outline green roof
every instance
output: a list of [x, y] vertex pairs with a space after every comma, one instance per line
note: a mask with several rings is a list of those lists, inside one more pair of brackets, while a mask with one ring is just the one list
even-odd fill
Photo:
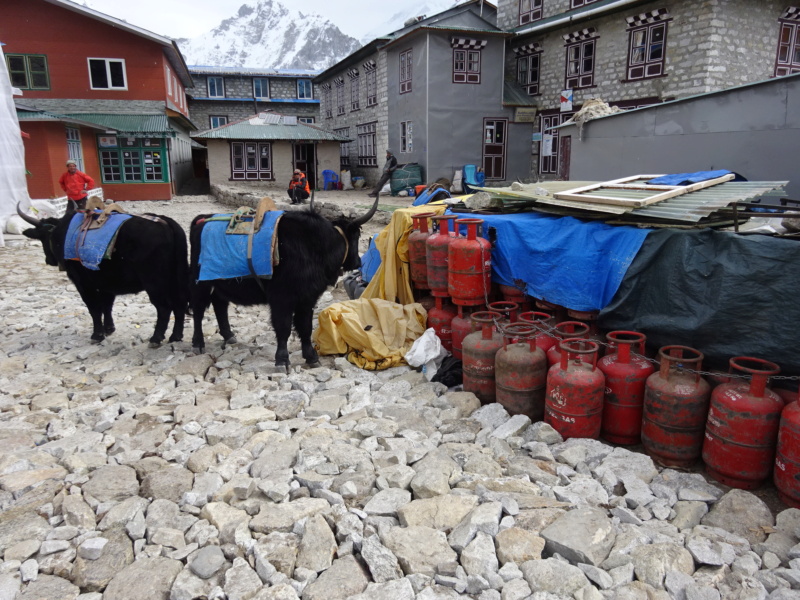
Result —
[[52, 121], [63, 122], [90, 127], [97, 129], [106, 129], [104, 127], [92, 122], [86, 120], [47, 111], [22, 109], [17, 107], [17, 117], [20, 122], [29, 121]]
[[114, 130], [123, 134], [150, 135], [158, 137], [168, 134], [175, 134], [176, 130], [170, 126], [168, 118], [165, 114], [113, 114], [91, 113], [70, 113], [63, 116], [90, 122], [110, 130]]
[[504, 82], [503, 99], [503, 106], [518, 106], [527, 107], [536, 106], [535, 100], [518, 84], [514, 81], [507, 80]]
[[196, 139], [258, 140], [285, 141], [322, 141], [345, 142], [352, 141], [348, 137], [336, 134], [312, 125], [298, 122], [297, 124], [273, 123], [266, 122], [255, 115], [254, 117], [197, 133], [191, 136]]

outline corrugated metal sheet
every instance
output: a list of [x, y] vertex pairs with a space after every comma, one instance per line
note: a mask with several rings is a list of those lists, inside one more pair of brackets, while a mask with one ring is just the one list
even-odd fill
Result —
[[251, 140], [296, 141], [325, 141], [346, 142], [351, 141], [349, 138], [315, 127], [300, 123], [296, 125], [289, 125], [277, 123], [253, 124], [249, 121], [242, 121], [192, 135], [193, 138], [204, 139]]
[[121, 133], [140, 134], [146, 134], [156, 136], [162, 136], [166, 134], [174, 134], [175, 130], [170, 125], [166, 114], [112, 114], [90, 113], [71, 113], [64, 116], [97, 124], [108, 129], [112, 129]]
[[506, 106], [536, 106], [536, 101], [521, 88], [516, 82], [507, 80], [504, 82], [503, 103]]
[[207, 66], [197, 65], [189, 66], [189, 72], [194, 75], [213, 75], [218, 74], [235, 75], [258, 76], [283, 77], [314, 77], [322, 72], [318, 70], [292, 69], [265, 69], [240, 67]]

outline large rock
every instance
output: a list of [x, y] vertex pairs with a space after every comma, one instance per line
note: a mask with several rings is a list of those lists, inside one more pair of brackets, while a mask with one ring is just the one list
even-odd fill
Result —
[[774, 520], [771, 512], [765, 503], [752, 493], [743, 490], [733, 489], [720, 498], [713, 506], [707, 515], [701, 519], [701, 524], [721, 528], [745, 538], [753, 545], [765, 541], [767, 536], [764, 528], [774, 526]]
[[380, 541], [377, 535], [372, 535], [363, 541], [361, 551], [361, 555], [369, 570], [375, 582], [380, 583], [403, 578], [403, 572], [399, 565], [398, 561], [394, 554], [387, 549]]
[[302, 600], [344, 600], [364, 591], [369, 582], [368, 576], [358, 562], [351, 554], [334, 561], [330, 568], [322, 573], [319, 578], [306, 587], [302, 595]]
[[249, 600], [254, 597], [263, 585], [261, 579], [243, 558], [237, 557], [234, 561], [232, 568], [226, 571], [224, 578], [224, 590], [228, 600]]
[[262, 504], [260, 513], [250, 522], [250, 528], [254, 531], [260, 533], [268, 533], [274, 531], [290, 532], [296, 522], [319, 513], [327, 512], [330, 508], [329, 503], [325, 500], [317, 498], [301, 498], [292, 502], [287, 502], [279, 504]]
[[40, 541], [44, 541], [51, 528], [47, 521], [38, 515], [31, 511], [15, 509], [0, 513], [0, 548], [4, 549], [18, 542], [31, 539]]
[[72, 526], [88, 530], [94, 529], [96, 524], [95, 514], [81, 496], [77, 494], [65, 496], [62, 503], [62, 514], [66, 525]]
[[511, 562], [515, 563], [519, 565], [530, 560], [536, 560], [541, 559], [542, 552], [545, 546], [545, 540], [537, 534], [518, 527], [511, 527], [498, 533], [495, 539], [497, 557], [502, 565]]
[[431, 452], [413, 465], [416, 474], [409, 485], [414, 493], [415, 498], [429, 498], [450, 493], [449, 478], [458, 465], [450, 457], [438, 452]]
[[225, 563], [225, 557], [219, 546], [206, 546], [196, 553], [189, 564], [192, 573], [203, 580], [209, 579], [217, 573]]
[[251, 518], [244, 510], [234, 508], [227, 504], [222, 502], [207, 503], [201, 511], [200, 515], [201, 519], [205, 519], [219, 530], [220, 540], [224, 543], [230, 543], [234, 542], [234, 532], [241, 524], [250, 524]]
[[182, 568], [182, 562], [163, 557], [140, 559], [123, 569], [111, 581], [104, 592], [103, 600], [168, 600], [173, 583]]
[[550, 553], [558, 553], [566, 558], [572, 563], [584, 563], [597, 566], [605, 560], [614, 545], [616, 535], [612, 521], [606, 515], [605, 511], [594, 508], [581, 508], [567, 512], [539, 533], [546, 543], [546, 550]]
[[348, 600], [414, 600], [416, 596], [411, 583], [408, 579], [401, 579], [383, 583], [370, 583], [364, 592], [355, 596], [351, 596]]
[[448, 543], [444, 533], [434, 529], [426, 527], [415, 526], [406, 528], [395, 527], [385, 532], [382, 538], [382, 543], [396, 556], [401, 567], [406, 574], [420, 573], [432, 577], [436, 574], [438, 565], [456, 560], [457, 556]]
[[87, 560], [81, 557], [76, 558], [72, 572], [72, 581], [80, 587], [82, 591], [98, 592], [103, 590], [114, 577], [134, 561], [134, 555], [131, 540], [123, 529], [118, 527], [107, 531], [103, 534], [108, 540], [100, 557], [95, 560]]
[[475, 537], [464, 549], [461, 553], [460, 561], [465, 570], [468, 575], [477, 576], [481, 576], [488, 579], [497, 573], [499, 565], [494, 542], [491, 536], [482, 532], [478, 532]]
[[88, 482], [83, 485], [82, 490], [102, 502], [112, 501], [119, 502], [133, 496], [137, 496], [139, 492], [139, 483], [134, 469], [130, 467], [121, 465], [109, 465], [96, 470], [92, 473]]
[[299, 543], [298, 535], [291, 533], [273, 532], [261, 538], [253, 548], [256, 561], [256, 570], [263, 579], [266, 574], [262, 568], [268, 561], [275, 569], [288, 577], [292, 577], [296, 565]]
[[631, 551], [630, 555], [633, 560], [635, 574], [637, 579], [657, 589], [664, 589], [665, 576], [671, 571], [677, 571], [692, 575], [694, 571], [694, 561], [691, 554], [684, 548], [678, 545], [667, 543], [657, 543], [648, 545], [638, 546]]
[[389, 488], [380, 491], [371, 498], [364, 507], [364, 511], [369, 515], [384, 516], [396, 516], [399, 509], [408, 504], [411, 500], [411, 493], [407, 490], [395, 488]]
[[501, 502], [485, 502], [474, 509], [455, 527], [447, 537], [448, 541], [452, 548], [459, 552], [463, 550], [472, 540], [479, 531], [494, 536], [498, 533], [500, 520], [503, 508]]
[[456, 495], [448, 494], [425, 499], [415, 500], [399, 508], [397, 514], [401, 525], [406, 527], [411, 526], [422, 526], [442, 530], [448, 532], [464, 519], [478, 504], [478, 497], [474, 495]]
[[323, 516], [318, 513], [307, 520], [302, 539], [299, 548], [296, 565], [313, 571], [320, 572], [330, 567], [337, 550], [337, 545], [335, 537]]
[[182, 467], [172, 466], [150, 473], [143, 478], [140, 493], [144, 497], [158, 499], [166, 499], [176, 503], [180, 501], [184, 493], [192, 489], [194, 478], [194, 474], [190, 471]]
[[38, 576], [36, 580], [29, 583], [26, 589], [17, 596], [17, 600], [76, 600], [80, 593], [80, 589], [66, 580], [60, 577], [42, 574]]
[[576, 567], [556, 559], [549, 558], [542, 560], [534, 560], [523, 563], [520, 568], [526, 581], [532, 590], [539, 592], [548, 592], [560, 598], [571, 598], [574, 593], [590, 583], [582, 571]]

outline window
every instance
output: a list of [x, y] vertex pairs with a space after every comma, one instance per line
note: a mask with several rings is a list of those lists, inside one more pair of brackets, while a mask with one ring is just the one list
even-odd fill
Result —
[[218, 97], [220, 98], [225, 97], [225, 93], [224, 82], [223, 77], [211, 76], [207, 78], [208, 97]]
[[594, 35], [594, 29], [590, 28], [572, 34], [568, 34], [563, 37], [567, 42], [566, 78], [565, 89], [579, 89], [593, 86], [593, 81], [595, 58], [596, 38], [586, 39], [588, 37]]
[[540, 76], [540, 70], [541, 52], [536, 52], [526, 56], [522, 56], [517, 59], [517, 78], [519, 85], [526, 89], [529, 95], [534, 96], [540, 94], [539, 82]]
[[800, 72], [800, 8], [796, 7], [788, 7], [783, 14], [780, 23], [780, 29], [775, 72], [775, 76], [778, 77]]
[[40, 55], [6, 54], [6, 61], [12, 86], [22, 89], [49, 89], [49, 81], [46, 56]]
[[[340, 168], [350, 168], [350, 150], [351, 142], [342, 142], [340, 145]], [[350, 128], [346, 127], [332, 130], [336, 134], [345, 137], [350, 137]]]
[[343, 78], [338, 78], [335, 80], [336, 92], [336, 98], [337, 116], [343, 115], [345, 114], [344, 95], [344, 82]]
[[480, 83], [480, 73], [481, 63], [479, 50], [470, 50], [454, 49], [453, 54], [453, 83]]
[[413, 126], [411, 121], [400, 122], [400, 153], [408, 153], [413, 152], [412, 132]]
[[219, 127], [228, 123], [228, 119], [227, 116], [215, 116], [211, 115], [213, 116], [209, 116], [210, 123], [210, 127], [213, 128]]
[[110, 59], [88, 58], [90, 81], [90, 85], [91, 89], [114, 89], [123, 90], [127, 89], [127, 84], [125, 70], [125, 61], [122, 59]]
[[[168, 91], [168, 95], [172, 95], [173, 91], [172, 90], [172, 80], [171, 71], [168, 66], [167, 68], [166, 66], [166, 76]], [[176, 94], [177, 92], [177, 87], [176, 89]]]
[[312, 84], [310, 80], [304, 79], [297, 79], [297, 99], [313, 99], [313, 93]]
[[[558, 171], [558, 157], [560, 149], [559, 138], [559, 129], [551, 129], [565, 122], [573, 116], [576, 112], [562, 113], [555, 113], [549, 114], [541, 114], [541, 132], [546, 135], [552, 135], [552, 154], [546, 156], [540, 153], [539, 168], [541, 174], [556, 174]], [[545, 145], [540, 142], [540, 149]]]
[[269, 80], [266, 78], [253, 78], [253, 94], [255, 98], [269, 98]]
[[100, 158], [101, 176], [103, 183], [131, 183], [168, 182], [166, 143], [163, 138], [142, 138], [107, 136], [98, 136], [98, 145]]
[[271, 144], [264, 142], [231, 142], [231, 179], [238, 180], [272, 180], [271, 149]]
[[377, 122], [373, 122], [357, 126], [358, 150], [358, 166], [377, 167], [376, 142], [376, 128]]
[[329, 119], [333, 117], [332, 102], [331, 83], [326, 83], [322, 85], [323, 95], [322, 102], [325, 108], [325, 117]]
[[298, 116], [296, 120], [300, 123], [309, 124], [314, 124], [315, 122], [315, 117], [311, 116]]
[[661, 76], [664, 72], [666, 32], [667, 23], [659, 23], [652, 25], [630, 30], [628, 66], [627, 79], [632, 80]]
[[401, 94], [409, 92], [412, 90], [412, 50], [410, 49], [400, 53], [400, 73], [399, 78], [400, 92]]
[[83, 171], [83, 159], [80, 134], [79, 129], [71, 127], [66, 127], [66, 134], [68, 150], [68, 158], [75, 161], [77, 166], [78, 170]]
[[523, 25], [535, 21], [542, 19], [542, 0], [519, 0], [519, 25]]
[[599, 0], [571, 0], [571, 8], [578, 8], [592, 3], [597, 1]]
[[359, 74], [357, 70], [354, 70], [349, 73], [350, 77], [351, 93], [351, 111], [356, 111], [360, 109], [360, 78]]
[[367, 100], [367, 107], [373, 106], [377, 104], [377, 72], [375, 67], [366, 71]]

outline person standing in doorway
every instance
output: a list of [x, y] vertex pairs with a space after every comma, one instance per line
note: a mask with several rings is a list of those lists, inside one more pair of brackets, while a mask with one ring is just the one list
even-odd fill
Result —
[[310, 190], [306, 175], [299, 169], [295, 169], [288, 191], [289, 196], [292, 204], [299, 204], [309, 198]]
[[392, 174], [397, 169], [397, 160], [390, 149], [386, 149], [386, 161], [384, 165], [382, 175], [376, 186], [371, 193], [367, 194], [373, 198], [380, 192], [383, 187], [391, 178]]
[[66, 194], [68, 199], [76, 202], [79, 209], [84, 209], [86, 204], [87, 196], [87, 191], [95, 188], [95, 182], [90, 176], [78, 170], [76, 161], [71, 159], [66, 162], [67, 171], [59, 177], [59, 183], [62, 189]]

